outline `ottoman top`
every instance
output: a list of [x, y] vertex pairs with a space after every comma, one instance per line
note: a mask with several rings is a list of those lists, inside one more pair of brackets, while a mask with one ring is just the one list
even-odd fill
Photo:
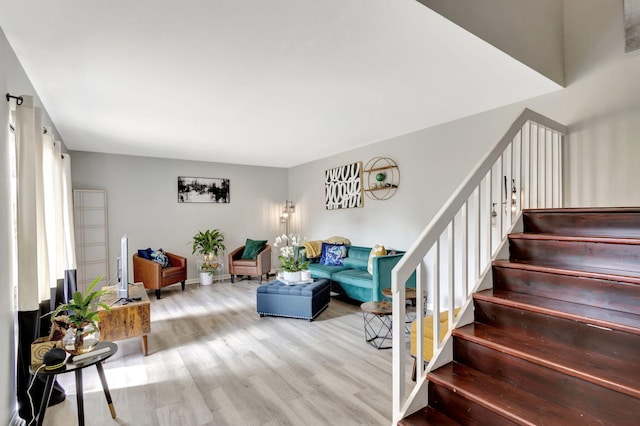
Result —
[[257, 289], [257, 293], [259, 293], [289, 295], [308, 296], [310, 297], [326, 288], [329, 284], [329, 279], [318, 279], [311, 283], [288, 285], [276, 280], [260, 286]]

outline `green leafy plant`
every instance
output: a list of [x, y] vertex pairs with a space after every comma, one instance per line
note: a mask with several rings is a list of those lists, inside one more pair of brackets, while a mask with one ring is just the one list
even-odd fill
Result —
[[220, 253], [227, 249], [224, 244], [224, 235], [217, 229], [212, 230], [207, 230], [204, 232], [200, 231], [194, 235], [192, 243], [193, 249], [192, 254], [198, 253], [202, 255], [206, 255], [212, 252], [216, 258]]
[[100, 297], [108, 292], [107, 290], [92, 291], [95, 286], [103, 277], [99, 275], [89, 286], [84, 294], [79, 291], [74, 292], [73, 297], [70, 302], [61, 304], [53, 311], [45, 315], [50, 315], [55, 319], [62, 311], [69, 311], [68, 317], [69, 323], [81, 328], [85, 324], [89, 322], [98, 322], [99, 319], [97, 307], [103, 307], [107, 312], [112, 312], [109, 306], [99, 301]]

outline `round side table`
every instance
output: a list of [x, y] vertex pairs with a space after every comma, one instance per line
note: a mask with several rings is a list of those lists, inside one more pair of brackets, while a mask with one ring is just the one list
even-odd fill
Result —
[[392, 347], [391, 343], [385, 346], [385, 342], [392, 340], [392, 303], [387, 301], [375, 301], [361, 304], [361, 308], [363, 315], [365, 338], [366, 342], [378, 349], [387, 349]]
[[33, 374], [47, 376], [46, 384], [43, 397], [37, 417], [38, 418], [37, 425], [41, 426], [43, 423], [56, 375], [65, 373], [74, 372], [76, 385], [78, 417], [78, 426], [84, 426], [84, 413], [83, 390], [82, 369], [95, 365], [99, 375], [112, 418], [116, 419], [116, 413], [109, 390], [103, 368], [102, 363], [117, 352], [118, 347], [115, 343], [109, 342], [100, 342], [94, 350], [105, 348], [109, 348], [109, 351], [97, 355], [77, 362], [73, 362], [73, 357], [69, 357], [63, 366], [54, 370], [47, 370], [43, 368], [37, 369], [30, 367], [30, 372]]
[[[405, 310], [406, 321], [405, 330], [407, 334], [410, 334], [411, 328], [411, 324], [416, 318], [415, 309], [409, 310]], [[414, 307], [416, 306], [417, 294], [415, 289], [408, 286], [405, 290], [405, 300], [411, 302], [411, 306]], [[390, 286], [381, 290], [385, 300], [391, 302], [392, 300], [392, 292]], [[423, 310], [426, 314], [426, 303], [427, 299], [425, 295], [423, 302]]]

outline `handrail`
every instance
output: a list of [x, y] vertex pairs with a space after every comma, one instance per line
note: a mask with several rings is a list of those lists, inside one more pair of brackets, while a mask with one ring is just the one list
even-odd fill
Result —
[[[416, 364], [420, 374], [410, 397], [407, 401], [405, 376], [406, 337], [404, 331], [405, 306], [405, 282], [416, 271], [416, 293], [421, 296], [427, 294], [427, 281], [432, 277], [431, 294], [432, 312], [441, 312], [439, 300], [443, 297], [448, 298], [448, 332], [443, 341], [433, 338], [433, 358], [428, 367], [442, 365], [452, 359], [452, 352], [443, 354], [441, 359], [436, 360], [460, 315], [454, 319], [457, 298], [463, 297], [458, 306], [465, 312], [470, 303], [469, 281], [470, 263], [472, 267], [473, 291], [479, 286], [487, 273], [493, 256], [506, 239], [508, 233], [523, 208], [560, 207], [562, 203], [562, 140], [567, 131], [567, 127], [526, 108], [497, 144], [478, 164], [451, 196], [404, 255], [392, 272], [393, 330], [393, 415], [395, 424], [413, 409], [412, 402], [418, 401], [418, 408], [426, 403], [426, 373], [423, 361], [423, 339], [416, 339]], [[416, 300], [416, 336], [423, 336], [424, 299], [418, 295]], [[433, 336], [440, 336], [440, 315], [433, 315]], [[495, 206], [500, 206], [500, 215]]]

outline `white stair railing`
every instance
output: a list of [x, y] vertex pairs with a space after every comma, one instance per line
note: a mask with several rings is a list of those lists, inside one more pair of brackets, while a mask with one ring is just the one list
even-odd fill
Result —
[[[482, 288], [490, 287], [490, 270], [491, 262], [505, 242], [521, 213], [522, 209], [562, 207], [562, 145], [566, 127], [526, 108], [492, 151], [484, 158], [453, 194], [420, 235], [392, 272], [393, 329], [393, 423], [427, 405], [427, 372], [453, 361], [451, 329], [473, 322], [472, 293]], [[418, 295], [428, 295], [429, 312], [448, 312], [447, 332], [443, 339], [436, 338], [441, 334], [439, 315], [433, 315], [433, 356], [426, 368], [424, 364], [424, 339], [416, 339], [415, 359], [417, 368], [417, 379], [415, 385], [406, 381], [409, 372], [414, 365], [407, 352], [407, 337], [404, 331], [405, 306], [405, 282], [416, 271], [416, 336], [424, 336], [425, 298]], [[457, 317], [453, 312], [460, 307]]]

